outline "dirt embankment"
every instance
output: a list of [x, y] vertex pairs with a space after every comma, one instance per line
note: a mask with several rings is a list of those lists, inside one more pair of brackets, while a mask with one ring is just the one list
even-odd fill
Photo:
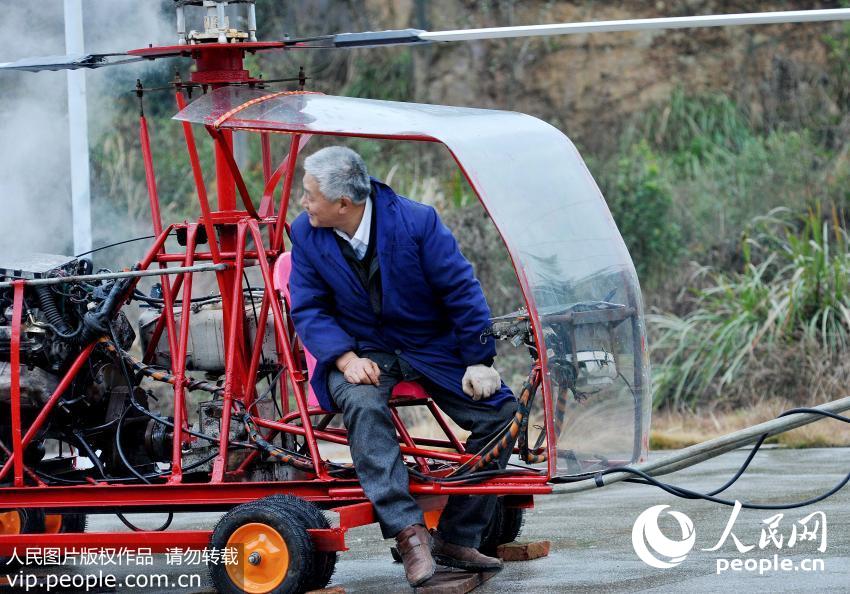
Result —
[[[690, 93], [723, 91], [747, 105], [756, 117], [770, 118], [797, 105], [799, 96], [817, 92], [827, 72], [827, 51], [822, 37], [840, 31], [840, 22], [617, 33], [444, 44], [414, 50], [414, 99], [425, 102], [513, 109], [541, 117], [563, 130], [588, 149], [600, 149], [616, 139], [619, 126], [632, 114], [668, 97], [678, 85]], [[568, 22], [828, 8], [838, 7], [838, 2], [707, 0], [674, 1], [639, 0], [623, 3], [588, 0], [560, 1], [501, 1], [429, 2], [410, 0], [368, 0], [365, 15], [371, 28], [417, 27], [430, 30]]]

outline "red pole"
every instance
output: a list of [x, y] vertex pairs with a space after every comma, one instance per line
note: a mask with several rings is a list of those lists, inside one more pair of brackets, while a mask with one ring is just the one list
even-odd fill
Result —
[[150, 140], [147, 123], [145, 116], [141, 113], [140, 118], [140, 139], [145, 173], [145, 177], [148, 191], [154, 233], [158, 236], [162, 233], [162, 223], [155, 177], [150, 144]]
[[[220, 142], [214, 142], [216, 165], [216, 181], [218, 197], [218, 211], [234, 211], [236, 207], [234, 181]], [[231, 318], [233, 305], [227, 292], [231, 287], [238, 283], [241, 289], [241, 272], [236, 275], [232, 269], [221, 273], [219, 278], [224, 324], [223, 330], [225, 347], [225, 358], [229, 357], [228, 345], [237, 343], [230, 341], [232, 329], [228, 322]], [[237, 233], [234, 225], [229, 224], [220, 226], [219, 236], [221, 249], [223, 258], [234, 259], [239, 257], [236, 249]], [[242, 373], [245, 367], [245, 356], [242, 348], [244, 343], [238, 343], [234, 361]], [[228, 130], [221, 130], [222, 141], [229, 148], [232, 144], [232, 133]], [[241, 246], [244, 258], [244, 245]]]
[[[261, 358], [265, 334], [266, 321], [268, 316], [270, 305], [270, 299], [274, 297], [274, 289], [266, 287], [264, 294], [260, 312], [257, 322], [257, 327], [250, 365], [246, 385], [246, 398], [245, 402], [246, 406], [250, 405], [253, 401], [256, 394], [256, 380], [259, 364]], [[253, 294], [248, 297], [253, 300]]]
[[138, 266], [140, 270], [146, 270], [157, 257], [157, 255], [161, 250], [168, 236], [174, 228], [174, 224], [170, 225], [158, 235], [154, 242], [140, 262]]
[[264, 218], [274, 214], [274, 191], [282, 176], [287, 169], [289, 160], [288, 154], [282, 161], [269, 178], [265, 182], [264, 189], [259, 209], [260, 216]]
[[[157, 255], [156, 258], [157, 262], [182, 262], [184, 256], [181, 254], [165, 254]], [[195, 261], [210, 261], [214, 259], [211, 253], [207, 252], [196, 252], [195, 257]], [[218, 252], [222, 261], [235, 260], [235, 252]], [[255, 260], [257, 257], [257, 252], [254, 250], [246, 250], [244, 254], [245, 260]]]
[[[160, 314], [146, 351], [143, 356], [143, 362], [148, 364], [152, 361], [166, 322], [167, 316]], [[176, 299], [182, 285], [183, 279], [183, 275], [177, 277], [171, 289], [172, 293], [172, 300]]]
[[281, 202], [276, 223], [274, 240], [271, 246], [272, 250], [281, 250], [283, 246], [283, 235], [292, 186], [295, 167], [301, 141], [301, 135], [293, 135], [291, 143], [287, 166], [286, 176], [281, 196]]
[[263, 175], [264, 182], [268, 182], [272, 172], [271, 168], [272, 166], [270, 139], [269, 133], [265, 132], [261, 134], [262, 157]]
[[[22, 448], [26, 447], [41, 427], [45, 420], [60, 397], [68, 388], [81, 367], [86, 363], [90, 354], [97, 343], [93, 342], [84, 349], [77, 357], [38, 415], [25, 434], [21, 443]], [[0, 481], [6, 476], [12, 464], [12, 460], [8, 460], [0, 470]], [[13, 411], [13, 428], [15, 416]]]
[[[214, 261], [218, 263], [220, 259], [217, 241], [207, 194], [193, 131], [189, 122], [183, 120], [182, 125], [200, 206], [204, 220], [204, 224]], [[185, 108], [186, 102], [182, 92], [178, 90], [176, 94], [176, 102], [180, 110]]]
[[[227, 160], [220, 144], [215, 142], [215, 151], [216, 176], [218, 196], [218, 209], [221, 211], [230, 211], [236, 209], [235, 185]], [[224, 142], [228, 147], [232, 147], [232, 132], [224, 129], [221, 133]]]
[[[191, 303], [193, 272], [188, 272], [183, 274], [183, 302], [181, 310], [181, 323], [178, 348], [176, 352], [176, 359], [172, 360], [173, 372], [175, 376], [174, 391], [174, 412], [172, 446], [172, 473], [168, 480], [169, 484], [182, 482], [182, 456], [183, 428], [185, 404], [185, 371], [190, 327]], [[183, 266], [192, 266], [194, 262], [193, 256], [195, 248], [198, 224], [190, 224], [187, 229], [186, 252]]]
[[[160, 236], [162, 232], [162, 225], [159, 202], [153, 163], [147, 122], [144, 114], [140, 114], [140, 141], [142, 152], [153, 227], [155, 235]], [[166, 320], [168, 332], [169, 349], [171, 353], [176, 352], [176, 338], [173, 320], [173, 304], [170, 283], [168, 276], [162, 275], [161, 280], [167, 316]], [[167, 268], [166, 264], [160, 262], [160, 268]]]
[[[244, 263], [244, 253], [247, 225], [244, 220], [237, 224], [236, 245], [237, 249], [235, 267], [233, 271], [232, 298], [230, 305], [229, 332], [226, 351], [226, 367], [219, 444], [219, 454], [214, 461], [211, 482], [222, 482], [224, 474], [226, 470], [229, 441], [229, 434], [234, 387], [234, 379], [239, 381], [237, 398], [241, 395], [245, 379], [242, 373], [244, 369], [241, 364], [237, 366], [239, 348], [237, 344], [237, 339], [243, 339], [243, 317], [244, 309], [242, 303], [243, 298], [241, 277]], [[236, 378], [237, 373], [240, 377]]]
[[[343, 445], [348, 445], [347, 435], [326, 431], [314, 430], [311, 425], [301, 426], [290, 424], [286, 424], [255, 417], [254, 422], [259, 427], [274, 429], [281, 432], [304, 436], [307, 443], [315, 445], [317, 439]], [[467, 462], [474, 457], [470, 454], [461, 454], [443, 451], [434, 451], [423, 448], [409, 446], [401, 444], [400, 448], [402, 455], [419, 456], [459, 463]]]
[[23, 486], [23, 448], [21, 436], [20, 385], [20, 358], [21, 320], [23, 305], [24, 281], [14, 281], [14, 287], [12, 329], [10, 362], [11, 368], [11, 398], [12, 432], [12, 459], [14, 463], [14, 486]]
[[[308, 405], [302, 386], [296, 383], [293, 378], [294, 392], [305, 431], [306, 442], [318, 476], [323, 479], [330, 480], [320, 456], [308, 411]], [[279, 300], [271, 299], [271, 305], [276, 333], [279, 338], [279, 344], [284, 344], [284, 355], [289, 373], [293, 374], [296, 367], [289, 343], [286, 338], [283, 316]], [[268, 261], [264, 258], [258, 258], [266, 290], [273, 288], [274, 284]], [[262, 235], [255, 220], [249, 220], [247, 223], [258, 248], [263, 245], [262, 240]]]
[[240, 172], [232, 152], [232, 146], [225, 136], [225, 131], [219, 130], [207, 125], [206, 129], [214, 139], [217, 149], [217, 155], [220, 154], [228, 167], [231, 178], [236, 185], [244, 207], [250, 216], [256, 219], [260, 218], [252, 202], [243, 178]]

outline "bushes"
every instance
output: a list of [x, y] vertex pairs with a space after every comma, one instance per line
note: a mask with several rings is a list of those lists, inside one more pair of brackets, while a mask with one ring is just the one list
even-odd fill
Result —
[[[598, 161], [595, 171], [644, 283], [650, 286], [664, 284], [666, 272], [676, 268], [678, 256], [686, 261], [695, 258], [704, 264], [725, 266], [732, 257], [741, 233], [750, 220], [778, 206], [803, 209], [819, 198], [839, 201], [844, 190], [836, 175], [846, 167], [836, 167], [834, 152], [821, 143], [821, 135], [809, 129], [760, 130], [751, 121], [745, 110], [723, 95], [712, 94], [688, 96], [678, 90], [663, 104], [637, 117], [625, 135], [622, 147], [616, 155]], [[644, 215], [656, 217], [648, 222]]]
[[618, 160], [614, 191], [609, 200], [611, 209], [625, 242], [629, 249], [639, 275], [643, 278], [660, 272], [677, 259], [681, 243], [679, 225], [669, 217], [673, 202], [668, 181], [662, 176], [658, 159], [645, 140], [630, 147], [627, 153]]
[[[740, 401], [769, 386], [779, 395], [793, 398], [819, 388], [805, 380], [824, 383], [832, 380], [829, 376], [813, 377], [807, 372], [817, 368], [808, 356], [816, 352], [820, 360], [835, 363], [828, 368], [840, 369], [839, 357], [850, 345], [850, 244], [836, 211], [825, 221], [818, 209], [796, 218], [786, 209], [756, 220], [745, 235], [744, 266], [742, 273], [704, 272], [712, 277], [713, 285], [697, 294], [695, 308], [685, 316], [653, 315], [647, 317], [655, 339], [651, 346], [657, 362], [654, 376], [656, 404], [691, 405], [719, 400]], [[765, 381], [765, 370], [781, 382]]]

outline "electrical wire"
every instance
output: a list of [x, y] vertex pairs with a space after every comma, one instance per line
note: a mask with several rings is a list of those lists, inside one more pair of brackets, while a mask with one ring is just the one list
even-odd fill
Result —
[[542, 471], [535, 469], [528, 469], [523, 472], [506, 469], [480, 470], [457, 476], [439, 477], [425, 474], [411, 467], [408, 467], [408, 472], [424, 482], [441, 483], [473, 483], [480, 482], [493, 477], [510, 475], [511, 476], [540, 476]]
[[[247, 409], [248, 413], [249, 412], [260, 403], [268, 399], [269, 397], [274, 398], [273, 392], [276, 385], [282, 375], [287, 369], [281, 367], [272, 379], [269, 385], [263, 393], [255, 399]], [[277, 413], [283, 418], [283, 414], [279, 407], [276, 400], [273, 400]]]
[[[155, 306], [164, 305], [165, 301], [163, 298], [153, 297], [147, 295], [137, 288], [134, 292], [132, 299], [150, 304]], [[215, 294], [206, 296], [191, 298], [191, 303], [195, 304], [213, 302], [221, 300], [221, 294]], [[245, 289], [244, 292], [257, 292], [261, 293], [263, 289]], [[175, 306], [180, 307], [179, 303]]]
[[[246, 272], [243, 268], [243, 278], [250, 296], [251, 306], [255, 323], [256, 335], [259, 336], [261, 331], [259, 318], [256, 307], [255, 301], [253, 297], [254, 290], [251, 285]], [[269, 387], [273, 404], [278, 415], [282, 417], [283, 414], [275, 398], [276, 392], [275, 390], [277, 378], [274, 381], [269, 383]], [[264, 367], [268, 367], [269, 363], [261, 346], [260, 353], [261, 359]], [[263, 333], [265, 330], [263, 327]], [[278, 379], [280, 375], [278, 374]]]
[[110, 244], [98, 247], [89, 251], [78, 254], [73, 257], [77, 258], [97, 252], [106, 249], [133, 242], [147, 239], [151, 239], [157, 237], [154, 235], [147, 235], [117, 242]]
[[[602, 476], [615, 473], [625, 473], [635, 475], [639, 479], [625, 479], [626, 482], [653, 485], [677, 497], [688, 499], [700, 499], [728, 506], [734, 506], [737, 501], [715, 497], [730, 487], [742, 476], [765, 441], [769, 436], [769, 432], [761, 435], [752, 448], [747, 458], [732, 477], [720, 487], [707, 493], [702, 493], [660, 481], [643, 471], [627, 466], [612, 467], [593, 474], [600, 486], [604, 485], [601, 480]], [[818, 496], [798, 502], [783, 504], [762, 504], [741, 502], [742, 508], [764, 510], [778, 510], [793, 509], [814, 504], [831, 496], [843, 488], [850, 480], [850, 472], [832, 488]], [[780, 414], [777, 418], [799, 413], [814, 414], [834, 419], [846, 423], [850, 423], [850, 418], [820, 409], [803, 407], [788, 410]], [[586, 477], [571, 477], [552, 481], [555, 482], [575, 482], [579, 480], [586, 480]]]
[[[501, 469], [497, 471], [484, 469], [498, 454], [500, 449], [505, 446], [505, 439], [511, 440], [513, 431], [520, 426], [516, 417], [528, 416], [528, 411], [526, 407], [521, 406], [515, 418], [506, 424], [505, 428], [488, 442], [472, 459], [463, 464], [448, 477], [438, 477], [424, 474], [410, 467], [409, 471], [419, 479], [428, 482], [478, 482], [492, 476], [511, 474], [516, 475], [515, 471]], [[270, 443], [263, 439], [253, 422], [252, 418], [239, 399], [233, 402], [243, 407], [242, 411], [237, 413], [248, 431], [252, 444], [239, 444], [262, 450], [271, 458], [279, 462], [290, 464], [302, 469], [313, 471], [313, 459], [308, 455], [292, 451]], [[119, 347], [112, 328], [112, 341], [103, 342], [106, 347], [117, 354], [128, 382], [128, 386], [132, 386], [125, 363], [125, 358], [138, 371], [160, 381], [173, 383], [173, 376], [164, 372], [152, 372], [149, 367], [136, 361]], [[132, 404], [144, 414], [173, 428], [173, 423], [154, 414], [137, 403], [130, 387], [130, 399]], [[525, 405], [530, 408], [537, 387], [530, 379], [527, 385]], [[337, 472], [350, 471], [350, 466], [324, 461], [325, 464], [333, 466]], [[224, 389], [220, 387], [203, 385], [196, 388], [219, 393]], [[187, 430], [191, 434], [217, 443], [217, 438]], [[467, 471], [468, 466], [473, 462], [477, 462], [477, 467]], [[531, 470], [531, 475], [537, 476], [539, 471]], [[460, 469], [466, 470], [462, 475], [457, 475]], [[273, 381], [270, 386], [275, 386]]]

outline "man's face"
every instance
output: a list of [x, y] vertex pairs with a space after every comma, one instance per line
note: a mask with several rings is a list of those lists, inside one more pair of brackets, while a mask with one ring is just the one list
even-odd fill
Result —
[[308, 215], [310, 224], [314, 227], [334, 227], [340, 224], [342, 212], [345, 208], [345, 199], [335, 202], [327, 200], [320, 190], [318, 181], [315, 177], [309, 174], [305, 174], [303, 180], [303, 193], [300, 202], [302, 207]]

